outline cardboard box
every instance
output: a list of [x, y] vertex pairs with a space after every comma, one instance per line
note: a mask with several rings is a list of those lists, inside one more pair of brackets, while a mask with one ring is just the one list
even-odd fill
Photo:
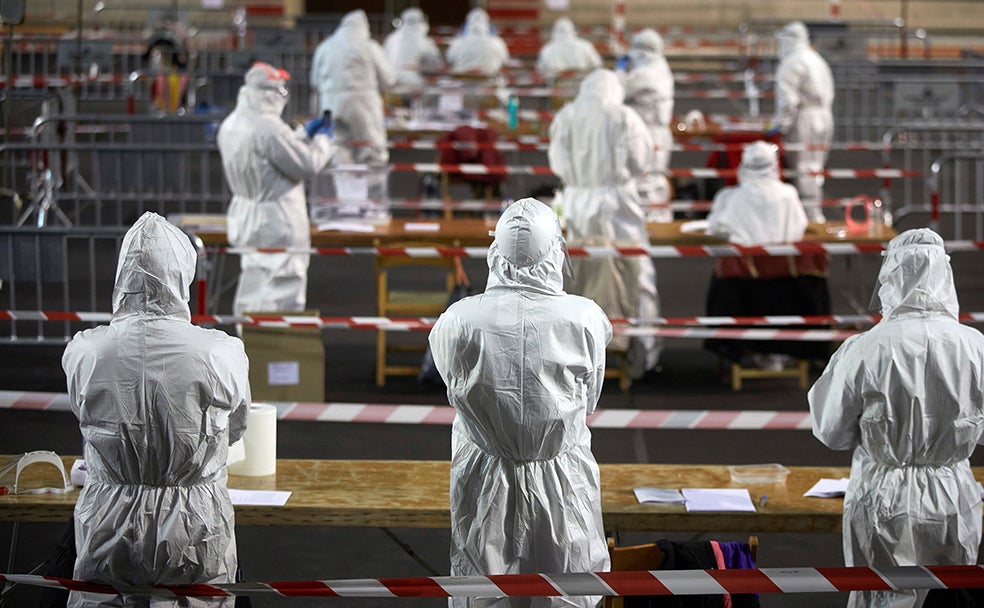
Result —
[[[324, 402], [325, 368], [324, 347], [321, 328], [242, 326], [242, 337], [249, 362], [249, 377], [253, 401], [287, 401]], [[302, 313], [289, 313], [293, 316], [319, 316], [317, 311], [306, 311]], [[284, 313], [258, 312], [254, 314], [275, 315]]]

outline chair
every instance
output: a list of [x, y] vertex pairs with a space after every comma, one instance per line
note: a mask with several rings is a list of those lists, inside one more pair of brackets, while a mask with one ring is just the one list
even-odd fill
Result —
[[[656, 543], [649, 543], [638, 545], [616, 547], [614, 538], [609, 537], [607, 540], [611, 563], [611, 571], [643, 571], [658, 570], [663, 560], [663, 552]], [[620, 596], [605, 596], [603, 600], [603, 608], [624, 608], [624, 598]], [[757, 560], [758, 536], [749, 536], [747, 542], [753, 559]]]
[[606, 379], [617, 378], [620, 391], [624, 392], [628, 392], [632, 384], [632, 380], [628, 373], [628, 358], [627, 351], [608, 349], [606, 352], [608, 360], [610, 364], [606, 365], [604, 376]]
[[738, 362], [731, 362], [731, 386], [734, 391], [742, 391], [742, 381], [746, 378], [755, 379], [766, 378], [770, 379], [779, 378], [798, 378], [800, 389], [807, 389], [809, 385], [809, 362], [804, 359], [797, 359], [794, 366], [778, 370], [763, 369], [752, 367], [744, 367]]
[[[457, 258], [442, 257], [422, 258], [380, 255], [376, 257], [375, 272], [377, 291], [377, 314], [381, 317], [435, 317], [444, 312], [449, 296], [455, 285], [461, 271]], [[377, 330], [376, 386], [384, 386], [387, 375], [417, 375], [420, 369], [419, 364], [390, 364], [387, 355], [392, 352], [418, 352], [423, 353], [426, 349], [424, 345], [398, 344], [388, 343], [386, 330]], [[444, 273], [444, 286], [443, 290], [427, 289], [398, 290], [390, 288], [390, 272], [414, 267], [438, 270]], [[420, 242], [389, 243], [386, 247], [439, 247], [445, 245]], [[459, 246], [456, 241], [452, 246]]]

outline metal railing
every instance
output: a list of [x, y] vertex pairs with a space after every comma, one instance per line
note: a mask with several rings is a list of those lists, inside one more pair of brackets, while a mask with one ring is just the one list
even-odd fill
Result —
[[948, 152], [940, 156], [932, 163], [927, 185], [930, 192], [928, 200], [923, 205], [912, 205], [899, 211], [902, 216], [918, 213], [930, 213], [930, 226], [947, 238], [971, 238], [977, 241], [984, 241], [984, 148], [970, 152]]

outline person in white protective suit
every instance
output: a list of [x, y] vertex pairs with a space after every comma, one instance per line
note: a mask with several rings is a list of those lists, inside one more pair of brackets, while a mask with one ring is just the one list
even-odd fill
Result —
[[444, 63], [440, 52], [432, 38], [428, 37], [429, 26], [426, 15], [418, 8], [411, 7], [404, 10], [401, 14], [399, 27], [385, 38], [383, 48], [388, 62], [396, 71], [396, 83], [407, 85], [420, 85], [424, 83], [420, 70], [432, 71], [443, 67]]
[[708, 225], [707, 233], [727, 239], [731, 242], [747, 246], [801, 241], [808, 224], [807, 219], [795, 187], [781, 181], [776, 145], [757, 140], [744, 148], [738, 171], [739, 185], [724, 188], [716, 193], [707, 219]]
[[[246, 72], [244, 84], [239, 91], [236, 107], [221, 123], [216, 137], [225, 176], [233, 197], [227, 212], [228, 241], [235, 247], [275, 247], [310, 249], [310, 226], [304, 186], [306, 180], [324, 168], [331, 159], [332, 144], [325, 127], [306, 131], [302, 126], [292, 130], [281, 118], [287, 99], [286, 82], [290, 74], [259, 61]], [[249, 311], [300, 311], [305, 310], [309, 253], [246, 253], [240, 256], [240, 276], [233, 307], [236, 315]]]
[[[569, 273], [567, 253], [558, 219], [550, 207], [531, 197], [510, 205], [499, 218], [488, 254], [489, 276], [485, 293], [459, 300], [440, 316], [428, 337], [435, 364], [448, 387], [447, 396], [457, 414], [452, 426], [452, 459], [450, 477], [451, 534], [451, 575], [582, 572], [608, 571], [610, 566], [602, 519], [599, 469], [591, 450], [586, 417], [595, 410], [603, 384], [606, 346], [613, 332], [604, 312], [588, 299], [563, 292], [564, 275]], [[452, 598], [450, 606], [571, 606], [594, 607], [600, 597], [539, 598]]]
[[[235, 583], [237, 560], [233, 507], [226, 488], [228, 446], [244, 434], [250, 401], [247, 358], [241, 341], [222, 332], [190, 324], [189, 287], [195, 276], [197, 256], [186, 235], [155, 213], [146, 212], [123, 237], [113, 293], [113, 319], [109, 325], [78, 332], [65, 349], [62, 362], [73, 412], [79, 418], [88, 476], [75, 507], [75, 579], [133, 585]], [[68, 603], [71, 607], [136, 605], [169, 606], [230, 606], [233, 599], [220, 600], [110, 596], [71, 591]]]
[[538, 55], [536, 70], [543, 76], [546, 81], [551, 82], [560, 74], [566, 72], [589, 72], [602, 66], [602, 60], [597, 50], [589, 41], [579, 38], [573, 23], [568, 17], [561, 17], [555, 21], [552, 29], [550, 41], [542, 47]]
[[644, 206], [651, 207], [647, 217], [652, 221], [667, 222], [674, 220], [669, 205], [673, 189], [667, 176], [673, 144], [673, 136], [671, 128], [674, 105], [674, 82], [672, 72], [664, 55], [664, 43], [662, 37], [654, 30], [647, 27], [633, 36], [627, 59], [627, 72], [620, 72], [625, 86], [625, 103], [637, 111], [650, 130], [656, 149], [646, 175], [638, 179], [639, 194]]
[[493, 33], [491, 25], [487, 18], [482, 18], [480, 15], [466, 22], [463, 34], [453, 39], [446, 51], [446, 59], [453, 73], [459, 74], [473, 72], [485, 75], [495, 75], [509, 58], [509, 51], [502, 38]]
[[[814, 435], [829, 448], [854, 451], [850, 479], [844, 503], [843, 546], [846, 566], [884, 566], [976, 564], [982, 529], [981, 495], [968, 459], [984, 435], [984, 335], [958, 321], [959, 307], [951, 269], [942, 238], [929, 229], [913, 229], [901, 234], [890, 241], [878, 276], [877, 296], [883, 317], [869, 332], [849, 338], [834, 354], [825, 371], [808, 393]], [[921, 606], [926, 590], [861, 592], [852, 593], [848, 606], [900, 607]]]
[[[636, 112], [623, 104], [623, 89], [615, 73], [609, 70], [595, 70], [582, 81], [577, 97], [558, 112], [550, 126], [549, 163], [551, 169], [562, 181], [560, 212], [566, 224], [569, 244], [580, 246], [649, 246], [645, 216], [634, 182], [652, 166], [653, 144], [650, 131]], [[627, 256], [622, 257], [575, 259], [576, 282], [573, 291], [596, 301], [611, 318], [633, 318], [645, 322], [655, 320], [659, 315], [655, 268], [649, 256]], [[658, 365], [662, 342], [651, 336], [634, 337], [616, 336], [610, 347], [627, 352], [629, 376], [637, 379]]]
[[367, 14], [359, 9], [346, 14], [333, 34], [318, 45], [313, 54], [310, 75], [310, 85], [318, 91], [320, 112], [331, 111], [334, 122], [334, 141], [336, 148], [333, 164], [367, 164], [370, 168], [367, 177], [370, 199], [381, 199], [387, 195], [386, 172], [389, 156], [381, 92], [392, 87], [396, 81], [396, 73], [390, 64], [381, 45], [372, 39]]
[[786, 146], [819, 146], [823, 149], [795, 149], [786, 151], [787, 160], [796, 172], [796, 184], [809, 221], [825, 222], [822, 206], [824, 176], [817, 174], [823, 171], [829, 154], [827, 147], [833, 140], [833, 119], [832, 106], [835, 94], [833, 77], [827, 62], [810, 46], [808, 30], [802, 22], [793, 21], [777, 33], [779, 63], [776, 73], [775, 113], [771, 130], [781, 132]]

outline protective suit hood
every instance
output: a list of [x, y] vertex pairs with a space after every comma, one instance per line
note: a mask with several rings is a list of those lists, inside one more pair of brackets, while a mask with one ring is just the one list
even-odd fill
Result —
[[465, 25], [464, 36], [483, 36], [487, 37], [491, 35], [491, 24], [487, 19], [475, 18]]
[[240, 88], [237, 103], [241, 103], [245, 107], [262, 114], [281, 115], [288, 101], [288, 95], [286, 84], [290, 79], [290, 75], [287, 71], [263, 62], [256, 62], [247, 72], [244, 77], [244, 86]]
[[429, 28], [427, 20], [421, 9], [415, 7], [411, 7], [404, 10], [401, 14], [401, 28], [406, 28], [422, 35], [427, 35]]
[[588, 75], [582, 82], [575, 102], [582, 102], [586, 101], [604, 106], [619, 105], [623, 104], [625, 96], [625, 90], [614, 71], [603, 69], [599, 69]]
[[572, 20], [566, 17], [561, 17], [554, 22], [551, 34], [551, 41], [567, 40], [576, 37], [576, 30]]
[[636, 67], [642, 67], [655, 61], [664, 56], [665, 45], [661, 35], [651, 28], [647, 28], [642, 30], [633, 36], [631, 41], [631, 45], [628, 53], [632, 63]]
[[906, 231], [891, 240], [885, 252], [885, 258], [879, 273], [876, 294], [881, 304], [882, 315], [887, 319], [909, 313], [942, 313], [958, 319], [959, 306], [951, 269], [942, 238], [930, 229], [923, 228]]
[[562, 231], [557, 216], [550, 207], [534, 198], [524, 198], [510, 205], [497, 222], [494, 234], [495, 239], [489, 249], [487, 258], [490, 271], [487, 288], [518, 285], [535, 288], [547, 293], [562, 293], [564, 273], [570, 275], [568, 254]]
[[136, 221], [123, 238], [116, 275], [113, 299], [114, 319], [135, 315], [165, 317], [190, 320], [189, 299], [189, 286], [194, 279], [197, 256], [187, 236], [156, 213], [146, 212]]
[[809, 33], [807, 28], [803, 22], [799, 21], [794, 21], [789, 23], [776, 33], [777, 41], [777, 53], [780, 58], [785, 57], [800, 49], [805, 48], [809, 45]]
[[746, 146], [743, 151], [741, 160], [738, 170], [738, 177], [740, 184], [755, 180], [779, 180], [780, 176], [778, 158], [777, 154], [778, 150], [775, 145], [762, 141], [756, 141]]
[[337, 33], [355, 37], [361, 39], [367, 39], [371, 38], [371, 32], [368, 18], [364, 10], [358, 9], [346, 14], [342, 19], [338, 27]]

